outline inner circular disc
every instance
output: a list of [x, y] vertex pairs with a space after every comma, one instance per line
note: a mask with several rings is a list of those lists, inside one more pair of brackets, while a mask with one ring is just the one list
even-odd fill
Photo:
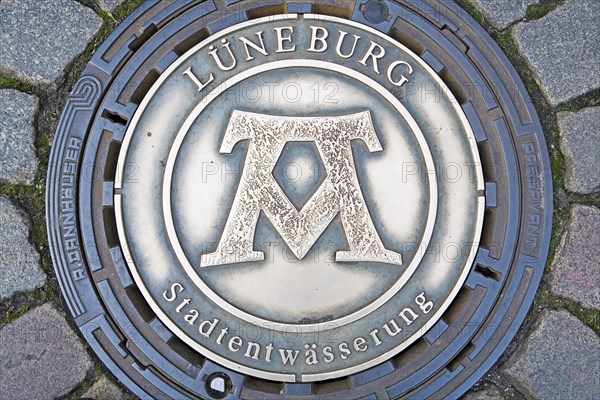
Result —
[[160, 320], [185, 343], [219, 364], [254, 376], [284, 382], [332, 379], [369, 368], [392, 357], [427, 332], [452, 302], [470, 270], [481, 232], [484, 205], [482, 173], [474, 135], [461, 108], [444, 83], [426, 63], [393, 39], [358, 23], [329, 17], [289, 14], [254, 20], [229, 27], [205, 40], [174, 62], [158, 79], [137, 110], [127, 130], [119, 155], [114, 201], [118, 233], [128, 265], [140, 291]]

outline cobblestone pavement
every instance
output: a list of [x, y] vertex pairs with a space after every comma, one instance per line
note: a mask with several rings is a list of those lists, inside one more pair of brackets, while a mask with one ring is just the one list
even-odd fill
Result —
[[[523, 327], [505, 354], [485, 377], [464, 397], [470, 399], [537, 398], [568, 399], [595, 399], [600, 391], [600, 254], [598, 248], [600, 229], [600, 68], [600, 36], [597, 31], [600, 20], [600, 0], [458, 0], [492, 34], [516, 66], [534, 101], [544, 128], [553, 166], [555, 201], [554, 236], [546, 272], [533, 306]], [[130, 398], [128, 391], [114, 379], [80, 340], [61, 298], [49, 255], [44, 222], [44, 183], [51, 139], [68, 92], [95, 48], [141, 0], [0, 0], [0, 372], [0, 397], [4, 399], [86, 398], [105, 399]]]

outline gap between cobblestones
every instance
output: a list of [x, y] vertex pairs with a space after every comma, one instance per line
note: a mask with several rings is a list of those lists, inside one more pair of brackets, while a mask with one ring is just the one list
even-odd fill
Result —
[[[20, 293], [0, 304], [0, 328], [21, 316], [34, 307], [50, 302], [60, 309], [64, 309], [48, 248], [45, 217], [45, 181], [49, 155], [54, 134], [67, 96], [96, 49], [112, 32], [122, 20], [145, 0], [126, 0], [111, 13], [101, 9], [95, 0], [74, 0], [94, 10], [103, 20], [102, 25], [84, 52], [65, 68], [66, 75], [55, 90], [48, 85], [27, 83], [0, 73], [0, 89], [10, 88], [38, 96], [40, 104], [34, 120], [36, 131], [36, 152], [39, 162], [36, 178], [32, 186], [10, 184], [0, 185], [0, 195], [5, 195], [26, 212], [32, 223], [31, 240], [39, 254], [41, 268], [49, 275], [45, 286], [28, 293]], [[465, 0], [455, 1], [488, 31], [507, 56], [523, 81], [536, 109], [544, 131], [550, 156], [553, 178], [554, 200], [553, 231], [545, 273], [531, 309], [524, 323], [509, 347], [497, 364], [475, 387], [481, 390], [490, 384], [497, 386], [505, 396], [519, 400], [525, 398], [518, 390], [511, 386], [497, 369], [497, 365], [503, 365], [516, 351], [520, 351], [535, 327], [543, 309], [565, 309], [600, 335], [600, 311], [586, 308], [577, 302], [553, 295], [549, 289], [549, 271], [555, 257], [556, 250], [568, 219], [570, 206], [575, 203], [600, 207], [600, 193], [582, 195], [566, 191], [564, 187], [565, 163], [559, 147], [559, 133], [556, 116], [558, 111], [578, 111], [584, 108], [600, 104], [600, 90], [586, 94], [558, 107], [551, 107], [543, 95], [524, 57], [519, 53], [511, 31], [516, 22], [502, 30], [498, 30], [488, 23], [476, 8]], [[524, 21], [540, 19], [563, 4], [566, 0], [541, 0], [538, 4], [528, 6]], [[64, 398], [73, 398], [83, 394], [106, 370], [94, 356], [94, 373], [78, 389]], [[78, 332], [72, 321], [68, 319], [74, 331]]]

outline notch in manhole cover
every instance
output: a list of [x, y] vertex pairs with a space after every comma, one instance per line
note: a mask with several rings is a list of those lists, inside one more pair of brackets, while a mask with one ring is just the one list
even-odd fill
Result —
[[[409, 2], [376, 0], [334, 3], [317, 1], [289, 4], [285, 2], [185, 2], [144, 4], [99, 47], [68, 101], [55, 139], [48, 178], [48, 223], [55, 267], [64, 296], [85, 338], [111, 371], [138, 396], [161, 398], [347, 398], [456, 397], [468, 389], [500, 356], [525, 316], [540, 279], [548, 249], [551, 215], [551, 179], [542, 131], [528, 97], [510, 65], [482, 29], [455, 6], [437, 3], [417, 8]], [[290, 183], [288, 162], [302, 181]]]

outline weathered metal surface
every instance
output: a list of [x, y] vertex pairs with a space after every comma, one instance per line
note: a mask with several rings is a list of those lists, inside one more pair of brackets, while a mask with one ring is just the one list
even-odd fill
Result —
[[[499, 358], [523, 320], [541, 277], [549, 242], [552, 198], [546, 147], [538, 120], [521, 81], [491, 38], [462, 10], [451, 2], [149, 2], [137, 10], [97, 51], [69, 99], [55, 139], [48, 178], [48, 228], [58, 280], [81, 333], [111, 371], [141, 398], [397, 398], [459, 396]], [[444, 232], [463, 246], [470, 240], [479, 243], [443, 271], [452, 271], [451, 280], [434, 269], [456, 253], [435, 236]], [[397, 308], [408, 300], [417, 318], [404, 314], [412, 324], [396, 336], [388, 336], [383, 324], [405, 322]], [[335, 45], [342, 29], [349, 46], [355, 34], [364, 40], [358, 43], [355, 58], [340, 59]], [[282, 368], [266, 361], [268, 345], [272, 342], [272, 360], [281, 359], [278, 349], [298, 351], [299, 364]], [[244, 182], [242, 172], [248, 170], [248, 159], [274, 159]], [[349, 135], [358, 139], [332, 150], [326, 132]], [[473, 166], [461, 166], [462, 178], [453, 183], [453, 162], [481, 164], [482, 177]], [[238, 245], [234, 258], [218, 245], [222, 235]], [[255, 328], [265, 320], [273, 337], [259, 342]], [[238, 64], [228, 71], [225, 42], [229, 43]], [[199, 325], [205, 334], [217, 316], [221, 324], [225, 317], [232, 326], [215, 326], [208, 338], [202, 336]], [[330, 257], [315, 258], [323, 238], [334, 244], [326, 249]], [[334, 339], [337, 351], [330, 363], [325, 341]], [[313, 173], [289, 179], [290, 166]], [[401, 244], [423, 244], [430, 250], [422, 254]], [[385, 49], [389, 58], [363, 57], [378, 54], [373, 42]], [[201, 316], [190, 325], [192, 298]], [[443, 280], [438, 293], [422, 286]], [[153, 255], [168, 245], [171, 259]], [[342, 216], [347, 205], [363, 217]], [[340, 344], [346, 343], [352, 356], [343, 359]], [[255, 147], [261, 141], [272, 145], [272, 153]], [[239, 28], [254, 47], [234, 36]], [[189, 304], [182, 304], [183, 293], [194, 291]], [[481, 240], [477, 222], [485, 207]], [[431, 243], [441, 244], [436, 262]], [[305, 132], [297, 136], [287, 133], [289, 127]], [[174, 92], [160, 97], [171, 84]], [[320, 361], [313, 365], [312, 349]], [[296, 44], [297, 51], [282, 51]], [[352, 188], [353, 197], [341, 189]], [[243, 220], [241, 231], [233, 226]]]

